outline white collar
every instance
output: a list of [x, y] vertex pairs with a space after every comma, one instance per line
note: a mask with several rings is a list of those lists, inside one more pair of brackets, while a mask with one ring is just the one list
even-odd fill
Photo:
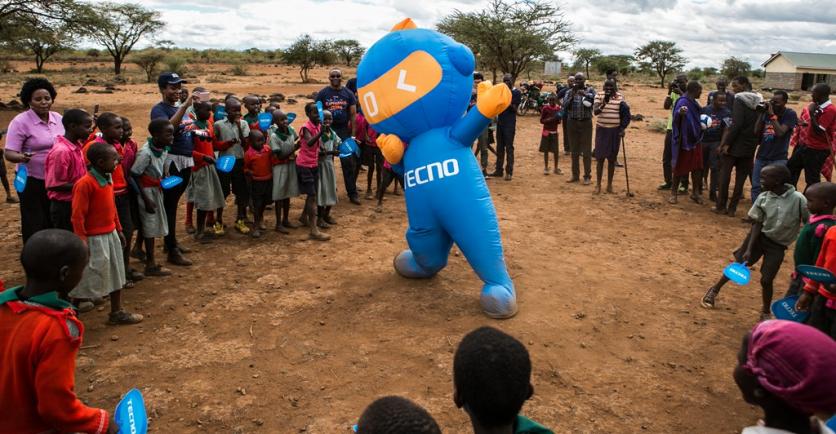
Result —
[[830, 105], [832, 105], [832, 103], [830, 99], [827, 100], [827, 101], [820, 105], [819, 106], [820, 109], [824, 109]]

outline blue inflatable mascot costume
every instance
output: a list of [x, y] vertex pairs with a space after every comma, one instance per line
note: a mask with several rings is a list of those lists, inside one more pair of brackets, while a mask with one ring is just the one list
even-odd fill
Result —
[[487, 315], [494, 318], [509, 318], [517, 312], [515, 290], [505, 264], [496, 214], [484, 177], [471, 149], [472, 143], [494, 117], [507, 108], [511, 100], [510, 88], [503, 84], [494, 86], [486, 82], [479, 85], [477, 106], [465, 114], [470, 99], [475, 58], [467, 47], [436, 31], [418, 28], [407, 18], [370, 48], [358, 67], [358, 94], [365, 118], [381, 133], [378, 144], [386, 160], [405, 175], [406, 197], [409, 225], [406, 235], [409, 247], [395, 258], [394, 265], [400, 275], [410, 278], [429, 278], [446, 266], [452, 243], [456, 243], [480, 278], [485, 282], [481, 294], [481, 305]]

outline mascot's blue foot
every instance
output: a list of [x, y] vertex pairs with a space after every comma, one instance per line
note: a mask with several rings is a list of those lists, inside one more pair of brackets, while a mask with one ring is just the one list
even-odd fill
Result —
[[517, 307], [515, 291], [511, 288], [509, 288], [499, 285], [485, 284], [482, 290], [480, 302], [484, 312], [488, 316], [495, 319], [505, 319], [513, 317], [517, 312]]
[[403, 251], [394, 258], [394, 266], [397, 272], [402, 276], [408, 278], [420, 279], [421, 278], [429, 278], [433, 276], [437, 273], [437, 270], [427, 270], [418, 265], [414, 258], [412, 251], [408, 249]]

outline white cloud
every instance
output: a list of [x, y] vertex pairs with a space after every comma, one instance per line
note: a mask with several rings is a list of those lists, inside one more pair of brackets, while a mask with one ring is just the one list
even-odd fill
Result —
[[[565, 0], [560, 3], [583, 47], [597, 48], [606, 54], [631, 54], [636, 47], [652, 39], [674, 40], [681, 46], [690, 66], [717, 66], [723, 59], [732, 55], [746, 59], [756, 65], [767, 59], [770, 53], [780, 50], [795, 51], [836, 52], [836, 9], [829, 7], [833, 0]], [[272, 49], [285, 47], [301, 34], [308, 33], [318, 38], [353, 38], [368, 46], [385, 34], [392, 25], [409, 15], [422, 27], [432, 27], [444, 16], [456, 9], [468, 11], [486, 7], [487, 0], [450, 0], [428, 1], [380, 0], [184, 0], [174, 3], [167, 0], [132, 0], [137, 3], [160, 11], [167, 25], [156, 38], [173, 40], [179, 46], [198, 48], [251, 48]], [[565, 58], [571, 57], [570, 53], [562, 53]]]

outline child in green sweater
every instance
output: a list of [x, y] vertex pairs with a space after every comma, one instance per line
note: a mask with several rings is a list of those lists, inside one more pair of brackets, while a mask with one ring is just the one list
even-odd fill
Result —
[[458, 408], [462, 408], [469, 414], [475, 434], [497, 433], [508, 434], [554, 434], [551, 430], [519, 414], [523, 404], [535, 393], [531, 384], [531, 363], [528, 351], [522, 343], [513, 337], [491, 327], [481, 327], [467, 334], [462, 340], [455, 354], [453, 363], [454, 379], [454, 402]]
[[[830, 227], [836, 225], [836, 218], [833, 214], [836, 206], [836, 184], [828, 182], [821, 182], [808, 187], [804, 194], [807, 199], [807, 207], [811, 214], [807, 224], [802, 228], [797, 238], [794, 253], [794, 263], [796, 268], [801, 265], [815, 265], [821, 248], [824, 236]], [[798, 295], [804, 286], [802, 278], [798, 273], [794, 271], [786, 296]]]

